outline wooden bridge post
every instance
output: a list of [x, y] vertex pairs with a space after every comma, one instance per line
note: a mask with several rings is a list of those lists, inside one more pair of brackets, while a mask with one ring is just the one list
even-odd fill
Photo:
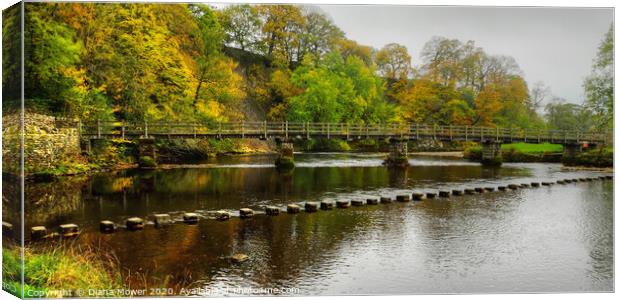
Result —
[[268, 137], [267, 126], [267, 121], [264, 121], [263, 124], [264, 134], [264, 138], [266, 141]]
[[124, 140], [125, 136], [125, 123], [126, 122], [122, 121], [121, 128], [121, 136]]
[[468, 141], [468, 125], [465, 125], [465, 141]]
[[245, 128], [244, 121], [242, 121], [241, 124], [241, 137], [244, 138], [245, 138]]
[[97, 138], [100, 139], [101, 137], [101, 124], [99, 119], [97, 119]]
[[306, 122], [306, 139], [309, 140], [310, 138], [310, 123], [308, 122]]
[[145, 124], [144, 131], [144, 138], [148, 138], [148, 122], [146, 121], [143, 123]]
[[330, 123], [327, 123], [327, 138], [330, 139]]

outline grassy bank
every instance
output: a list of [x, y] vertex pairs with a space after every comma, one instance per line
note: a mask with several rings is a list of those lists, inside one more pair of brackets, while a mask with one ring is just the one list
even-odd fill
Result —
[[[114, 258], [102, 256], [101, 252], [91, 248], [74, 248], [66, 246], [34, 250], [30, 248], [25, 248], [24, 271], [24, 296], [28, 298], [73, 296], [78, 297], [78, 290], [98, 289], [113, 290], [123, 286], [121, 273]], [[2, 249], [3, 260], [2, 267], [4, 286], [4, 290], [16, 296], [21, 296], [20, 280], [21, 276], [21, 255], [18, 247], [14, 246]], [[59, 292], [72, 293], [71, 295], [63, 295]]]
[[[551, 144], [547, 143], [539, 144], [515, 143], [513, 144], [504, 144], [501, 146], [502, 152], [502, 160], [505, 162], [562, 162], [568, 165], [574, 165], [596, 167], [609, 167], [613, 165], [613, 148], [602, 148], [581, 152], [573, 159], [569, 161], [562, 157], [563, 151], [563, 146], [558, 144]], [[480, 161], [482, 158], [482, 146], [475, 144], [464, 149], [464, 157], [474, 161]]]

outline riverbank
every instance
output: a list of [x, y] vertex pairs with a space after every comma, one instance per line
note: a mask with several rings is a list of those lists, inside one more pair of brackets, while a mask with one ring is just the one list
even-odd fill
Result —
[[[599, 148], [581, 152], [576, 155], [573, 159], [567, 160], [563, 155], [563, 146], [558, 144], [551, 144], [547, 143], [539, 144], [513, 143], [515, 144], [502, 144], [502, 162], [544, 162], [563, 163], [568, 166], [576, 166], [600, 168], [604, 168], [613, 167], [613, 148]], [[480, 161], [482, 158], [482, 149], [480, 145], [473, 145], [464, 149], [463, 154], [464, 158], [474, 161]]]
[[74, 247], [70, 244], [64, 245], [55, 245], [34, 247], [30, 246], [24, 249], [24, 295], [21, 295], [21, 259], [20, 248], [15, 245], [8, 245], [4, 244], [2, 251], [2, 267], [4, 286], [4, 290], [18, 297], [33, 298], [80, 297], [86, 297], [88, 294], [80, 294], [80, 291], [97, 290], [116, 290], [124, 286], [118, 262], [114, 257], [107, 252], [89, 247]]

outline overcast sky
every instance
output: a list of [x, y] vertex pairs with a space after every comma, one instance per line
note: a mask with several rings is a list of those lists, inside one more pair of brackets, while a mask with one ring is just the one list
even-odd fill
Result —
[[542, 81], [550, 87], [553, 94], [574, 103], [580, 103], [585, 99], [582, 86], [583, 78], [588, 75], [599, 44], [613, 20], [613, 9], [575, 8], [512, 8], [490, 7], [446, 7], [322, 5], [321, 9], [331, 16], [336, 24], [346, 33], [347, 37], [364, 44], [379, 48], [386, 44], [394, 42], [407, 46], [416, 66], [420, 64], [420, 53], [425, 43], [434, 36], [440, 36], [459, 39], [463, 41], [473, 40], [488, 53], [496, 55], [500, 54], [514, 57], [522, 70], [530, 87], [537, 81]]

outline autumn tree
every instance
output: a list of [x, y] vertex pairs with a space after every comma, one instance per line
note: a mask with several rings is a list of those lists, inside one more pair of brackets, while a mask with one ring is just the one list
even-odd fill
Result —
[[379, 73], [385, 78], [393, 79], [394, 80], [407, 78], [411, 72], [411, 56], [409, 55], [406, 47], [395, 43], [391, 43], [386, 45], [376, 53], [375, 59]]

